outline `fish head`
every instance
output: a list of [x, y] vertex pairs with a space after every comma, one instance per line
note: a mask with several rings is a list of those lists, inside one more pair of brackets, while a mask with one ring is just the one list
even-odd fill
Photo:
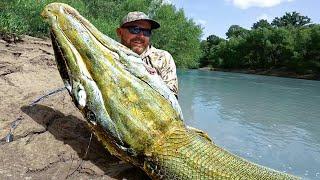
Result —
[[113, 149], [119, 153], [125, 149], [131, 154], [143, 154], [171, 127], [176, 124], [182, 124], [183, 116], [178, 102], [174, 94], [169, 89], [159, 76], [150, 75], [145, 68], [144, 64], [140, 57], [129, 49], [97, 30], [89, 21], [84, 18], [74, 9], [68, 5], [61, 3], [53, 3], [46, 6], [42, 14], [50, 26], [52, 43], [59, 72], [75, 104], [93, 128], [96, 134], [106, 134], [104, 141], [107, 141], [109, 151]]

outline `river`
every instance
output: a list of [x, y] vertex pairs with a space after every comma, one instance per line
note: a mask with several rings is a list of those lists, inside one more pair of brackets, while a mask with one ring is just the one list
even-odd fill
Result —
[[259, 164], [302, 177], [305, 179], [320, 179], [320, 81], [305, 80], [246, 74], [195, 70], [178, 70], [179, 86], [179, 101], [187, 124], [206, 131], [215, 143], [233, 153]]

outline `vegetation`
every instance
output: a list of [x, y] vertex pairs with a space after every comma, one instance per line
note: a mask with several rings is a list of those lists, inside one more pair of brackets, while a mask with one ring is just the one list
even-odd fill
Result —
[[287, 13], [280, 18], [276, 17], [271, 24], [266, 20], [261, 20], [253, 24], [251, 30], [245, 29], [237, 25], [232, 25], [226, 33], [227, 40], [218, 37], [214, 35], [209, 36], [207, 39], [201, 42], [201, 48], [203, 51], [203, 55], [200, 61], [201, 66], [209, 66], [218, 68], [233, 69], [259, 69], [263, 70], [278, 69], [293, 72], [300, 74], [311, 74], [320, 75], [320, 25], [316, 24], [310, 24], [311, 20], [306, 16], [302, 16], [296, 12]]
[[[311, 19], [296, 12], [288, 13], [281, 17], [277, 17], [270, 23], [266, 20], [260, 20], [252, 25], [252, 29], [246, 29], [238, 25], [231, 25], [226, 34], [227, 40], [214, 35], [208, 36], [206, 40], [200, 41], [202, 32], [202, 28], [191, 19], [187, 19], [182, 9], [178, 10], [171, 4], [167, 4], [162, 0], [61, 0], [58, 2], [63, 2], [69, 4], [75, 8], [101, 31], [113, 38], [116, 39], [115, 29], [117, 28], [122, 17], [129, 11], [144, 11], [155, 19], [160, 22], [161, 28], [154, 31], [152, 38], [153, 44], [157, 47], [169, 51], [173, 56], [178, 67], [183, 68], [194, 68], [206, 66], [227, 69], [259, 69], [264, 70], [277, 69], [304, 74], [320, 74], [320, 24], [311, 24]], [[39, 15], [45, 5], [55, 0], [2, 0], [0, 3], [0, 34], [13, 35], [17, 36], [24, 34], [40, 37], [48, 36], [48, 27]]]
[[[67, 3], [76, 9], [102, 32], [115, 39], [117, 38], [115, 30], [119, 25], [120, 19], [130, 11], [142, 11], [150, 15], [155, 19], [159, 21], [161, 25], [160, 29], [154, 31], [152, 38], [153, 44], [158, 48], [164, 49], [170, 52], [173, 56], [178, 67], [187, 68], [197, 68], [201, 52], [200, 45], [200, 40], [202, 32], [201, 27], [195, 24], [192, 19], [187, 19], [182, 10], [178, 10], [172, 5], [163, 3], [163, 0], [89, 0], [59, 0], [59, 2]], [[55, 0], [2, 0], [0, 3], [0, 35], [11, 35], [18, 36], [23, 34], [40, 37], [48, 36], [48, 27], [43, 21], [40, 14], [44, 6], [52, 2], [58, 2]]]

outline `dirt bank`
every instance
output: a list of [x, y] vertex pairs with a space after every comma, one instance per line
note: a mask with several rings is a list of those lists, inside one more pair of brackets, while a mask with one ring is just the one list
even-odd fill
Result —
[[[24, 36], [20, 42], [10, 42], [0, 39], [0, 140], [0, 179], [124, 179], [144, 179], [147, 177], [138, 169], [134, 168], [112, 156], [93, 138], [86, 158], [85, 153], [88, 145], [91, 133], [88, 129], [84, 119], [72, 103], [68, 93], [63, 91], [47, 98], [33, 106], [29, 105], [32, 101], [53, 90], [64, 86], [63, 85], [56, 66], [50, 40]], [[5, 139], [11, 128], [13, 132], [13, 141], [9, 143]]]

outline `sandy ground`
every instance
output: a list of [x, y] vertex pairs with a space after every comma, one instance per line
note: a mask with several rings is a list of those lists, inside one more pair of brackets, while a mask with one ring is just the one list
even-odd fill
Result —
[[[55, 89], [63, 87], [63, 84], [57, 69], [50, 40], [26, 36], [19, 42], [9, 43], [0, 38], [0, 150], [0, 179], [147, 179], [146, 175], [138, 169], [134, 168], [112, 156], [105, 150], [95, 138], [93, 137], [87, 156], [85, 156], [91, 134], [87, 127], [85, 120], [72, 103], [71, 99], [66, 90], [48, 97], [35, 105], [31, 106], [29, 104], [40, 97]], [[13, 133], [13, 142], [6, 142], [6, 137], [11, 129]]]

